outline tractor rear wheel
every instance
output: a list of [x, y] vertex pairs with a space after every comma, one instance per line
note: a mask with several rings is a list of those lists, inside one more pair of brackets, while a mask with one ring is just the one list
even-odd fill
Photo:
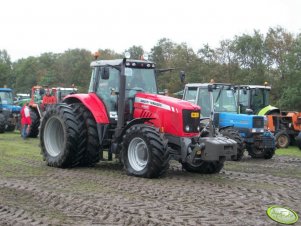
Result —
[[5, 117], [1, 112], [0, 114], [0, 133], [4, 133], [5, 131]]
[[258, 158], [271, 159], [275, 153], [275, 149], [273, 148], [258, 149], [253, 145], [247, 145], [247, 150], [249, 154], [252, 158]]
[[86, 131], [82, 117], [75, 109], [68, 105], [64, 104], [60, 104], [54, 106], [48, 110], [43, 118], [41, 126], [40, 139], [42, 154], [44, 158], [49, 166], [64, 168], [71, 167], [79, 165], [83, 157], [86, 146], [86, 136], [82, 135], [86, 133]]
[[83, 116], [84, 124], [86, 132], [87, 130], [86, 134], [83, 134], [83, 136], [86, 136], [86, 149], [80, 163], [81, 166], [94, 166], [100, 159], [100, 150], [101, 148], [99, 142], [98, 133], [96, 125], [96, 122], [91, 112], [82, 104], [73, 104], [72, 106], [74, 107], [75, 111], [79, 114]]
[[224, 165], [224, 160], [220, 161], [206, 161], [200, 160], [202, 161], [197, 164], [191, 164], [186, 162], [182, 163], [182, 166], [186, 171], [194, 173], [208, 174], [212, 174], [220, 172]]
[[242, 158], [244, 154], [245, 148], [242, 137], [240, 135], [238, 131], [232, 128], [224, 128], [226, 129], [221, 129], [220, 132], [224, 137], [227, 137], [236, 141], [237, 143], [237, 155], [236, 159], [233, 160], [237, 161], [240, 161]]
[[280, 130], [282, 131], [277, 132], [275, 135], [276, 146], [279, 148], [287, 148], [289, 146], [290, 142], [290, 137], [285, 130]]
[[167, 148], [167, 142], [157, 129], [151, 126], [146, 125], [142, 124], [136, 124], [127, 130], [123, 138], [122, 147], [122, 157], [125, 170], [130, 175], [147, 178], [155, 178], [160, 176], [164, 174], [167, 170], [169, 166], [169, 154]]
[[39, 117], [37, 112], [34, 110], [30, 109], [31, 124], [29, 132], [28, 137], [35, 138], [38, 136], [39, 132], [40, 121], [40, 117]]
[[11, 132], [13, 132], [15, 130], [16, 126], [13, 124], [9, 124], [11, 125], [7, 125], [6, 131]]

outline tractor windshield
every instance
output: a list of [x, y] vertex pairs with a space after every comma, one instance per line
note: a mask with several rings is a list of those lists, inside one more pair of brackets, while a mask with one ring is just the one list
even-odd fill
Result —
[[[113, 67], [109, 67], [109, 74], [108, 78], [103, 78], [99, 76], [99, 72], [104, 69], [101, 67], [94, 67], [92, 73], [92, 77], [89, 89], [89, 92], [93, 92], [95, 89], [97, 95], [101, 98], [104, 103], [111, 118], [115, 117], [117, 110], [117, 99], [120, 88], [120, 71]], [[130, 97], [134, 97], [137, 92], [157, 93], [156, 79], [154, 69], [136, 68], [126, 68], [126, 86], [125, 101], [127, 102]], [[96, 84], [95, 88], [92, 87]]]
[[5, 92], [0, 92], [0, 99], [3, 105], [4, 104], [13, 105], [13, 101], [12, 92], [3, 91]]
[[246, 109], [250, 109], [252, 110], [254, 114], [256, 114], [263, 108], [269, 105], [270, 104], [269, 95], [270, 90], [269, 89], [261, 88], [253, 88], [249, 89], [240, 89], [239, 93], [240, 111], [242, 113], [246, 113]]
[[157, 93], [157, 88], [156, 83], [155, 74], [153, 69], [149, 69], [131, 68], [127, 68], [128, 73], [126, 73], [126, 89], [129, 90], [140, 90], [149, 93]]
[[236, 113], [237, 111], [236, 98], [235, 98], [233, 90], [229, 89], [213, 89], [213, 93], [214, 101], [215, 112], [225, 112]]
[[[209, 117], [210, 115], [211, 109], [210, 96], [207, 87], [188, 87], [185, 91], [184, 95], [184, 99], [195, 104], [199, 105], [201, 108], [201, 113], [202, 117]], [[228, 89], [216, 88], [218, 89], [213, 89], [213, 98], [215, 110], [215, 112], [229, 112], [236, 113], [237, 111], [236, 100], [233, 91], [234, 90]]]
[[251, 105], [252, 106], [250, 106], [254, 113], [256, 114], [263, 108], [269, 105], [269, 91], [268, 89], [260, 88], [254, 88], [256, 89], [251, 89], [251, 102], [250, 100]]

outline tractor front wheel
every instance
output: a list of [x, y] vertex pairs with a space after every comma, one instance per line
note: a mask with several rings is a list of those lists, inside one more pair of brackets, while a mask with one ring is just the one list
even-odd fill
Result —
[[275, 152], [275, 149], [273, 148], [260, 148], [260, 149], [255, 147], [254, 145], [247, 145], [247, 150], [249, 154], [252, 158], [259, 158], [270, 159], [274, 156]]
[[290, 137], [287, 133], [286, 131], [282, 130], [275, 134], [276, 147], [277, 146], [279, 148], [287, 148], [289, 146], [290, 142]]
[[167, 143], [164, 138], [162, 134], [154, 127], [142, 124], [137, 124], [128, 129], [125, 134], [123, 138], [122, 147], [122, 153], [123, 163], [126, 171], [130, 175], [147, 178], [155, 178], [160, 176], [165, 173], [169, 166], [169, 154], [167, 148]]
[[194, 173], [206, 174], [210, 174], [219, 173], [222, 168], [223, 168], [224, 164], [224, 160], [222, 161], [205, 161], [201, 160], [198, 164], [191, 164], [186, 162], [182, 163], [182, 166], [186, 171]]

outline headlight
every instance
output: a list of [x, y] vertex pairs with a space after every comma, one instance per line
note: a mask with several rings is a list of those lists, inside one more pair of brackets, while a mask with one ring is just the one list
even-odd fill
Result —
[[251, 130], [252, 133], [263, 133], [264, 132], [264, 128], [259, 129], [253, 128]]
[[190, 129], [189, 125], [186, 125], [185, 127], [185, 131], [188, 132], [190, 131]]

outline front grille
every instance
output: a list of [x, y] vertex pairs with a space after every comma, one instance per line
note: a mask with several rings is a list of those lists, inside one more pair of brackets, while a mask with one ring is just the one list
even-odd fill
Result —
[[[187, 133], [188, 132], [195, 132], [193, 133], [199, 132], [198, 129], [200, 121], [200, 111], [187, 110], [183, 110], [182, 114], [183, 116], [183, 131]], [[194, 113], [198, 113], [198, 117], [192, 117], [192, 115], [197, 115]], [[189, 126], [189, 131], [185, 130], [185, 126], [186, 127]]]
[[253, 128], [264, 128], [264, 118], [262, 117], [254, 117], [253, 120]]
[[260, 136], [255, 138], [254, 141], [254, 143], [256, 143], [258, 148], [275, 148], [275, 141], [273, 137], [261, 135]]

